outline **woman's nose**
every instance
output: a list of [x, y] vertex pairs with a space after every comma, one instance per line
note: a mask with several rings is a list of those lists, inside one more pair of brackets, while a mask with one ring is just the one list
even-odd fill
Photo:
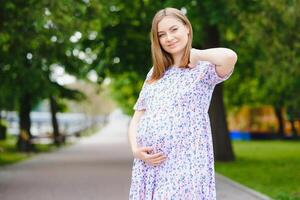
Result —
[[167, 36], [167, 41], [170, 41], [174, 38], [173, 35], [169, 34], [165, 35]]

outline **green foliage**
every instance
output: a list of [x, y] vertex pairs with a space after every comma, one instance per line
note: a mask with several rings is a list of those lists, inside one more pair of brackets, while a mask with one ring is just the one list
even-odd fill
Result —
[[[96, 57], [100, 49], [97, 44], [90, 41], [97, 39], [97, 33], [101, 25], [98, 21], [102, 21], [101, 3], [97, 2], [89, 3], [86, 1], [73, 1], [69, 0], [61, 1], [29, 1], [1, 1], [0, 10], [0, 75], [1, 81], [0, 110], [19, 110], [20, 116], [19, 125], [21, 130], [26, 130], [30, 137], [30, 118], [29, 114], [33, 107], [46, 98], [55, 98], [60, 103], [58, 109], [62, 110], [66, 110], [65, 105], [61, 103], [60, 98], [65, 98], [75, 100], [84, 100], [84, 95], [78, 91], [65, 88], [58, 83], [54, 77], [56, 69], [61, 69], [79, 79], [85, 79], [90, 71], [98, 66], [100, 57]], [[17, 145], [20, 150], [30, 149], [25, 147], [30, 145], [22, 140], [20, 136]], [[104, 74], [99, 72], [99, 80], [103, 80]], [[54, 108], [52, 112], [56, 112]]]
[[[255, 106], [263, 104], [274, 104], [278, 103], [282, 105], [291, 106], [295, 109], [299, 105], [299, 98], [296, 91], [299, 86], [298, 70], [299, 60], [298, 56], [299, 46], [299, 31], [293, 31], [299, 30], [297, 8], [300, 4], [294, 1], [279, 2], [275, 3], [270, 0], [260, 2], [222, 1], [215, 2], [211, 1], [170, 1], [162, 3], [155, 3], [145, 6], [148, 2], [132, 1], [132, 3], [116, 1], [111, 2], [108, 7], [111, 11], [112, 24], [103, 28], [103, 41], [105, 48], [103, 65], [110, 77], [115, 74], [136, 71], [142, 80], [147, 72], [146, 68], [151, 67], [150, 41], [148, 37], [151, 26], [151, 21], [155, 12], [162, 8], [169, 6], [185, 10], [193, 26], [194, 32], [194, 41], [193, 46], [200, 48], [205, 44], [210, 35], [208, 26], [215, 26], [221, 34], [220, 39], [221, 45], [232, 49], [238, 53], [239, 59], [234, 75], [225, 85], [225, 103], [230, 106], [239, 106], [246, 104]], [[121, 101], [122, 89], [117, 95]], [[128, 94], [124, 93], [123, 98], [128, 99]], [[291, 75], [296, 78], [290, 79]], [[128, 105], [132, 107], [133, 103]], [[114, 5], [114, 9], [110, 9]]]
[[112, 98], [115, 99], [118, 104], [126, 114], [131, 115], [133, 112], [133, 108], [132, 108], [136, 100], [136, 98], [139, 94], [139, 90], [140, 91], [143, 84], [143, 80], [139, 78], [139, 75], [135, 72], [126, 72], [115, 76], [112, 80], [112, 82], [110, 86], [110, 91], [112, 95]]
[[162, 3], [158, 1], [136, 1], [138, 0], [124, 2], [124, 1], [115, 0], [105, 4], [105, 8], [109, 11], [108, 23], [103, 28], [101, 33], [103, 37], [102, 36], [101, 44], [103, 44], [104, 48], [102, 55], [102, 60], [99, 67], [105, 71], [103, 72], [112, 78], [111, 87], [111, 92], [113, 97], [125, 112], [129, 114], [133, 112], [132, 108], [140, 91], [144, 78], [151, 67], [151, 61], [150, 40], [149, 35], [151, 27], [152, 18], [159, 7], [162, 7]]
[[[56, 66], [64, 67], [65, 71], [79, 78], [85, 78], [89, 71], [95, 67], [95, 63], [93, 61], [97, 60], [96, 55], [98, 51], [97, 46], [95, 52], [93, 48], [97, 44], [91, 45], [87, 42], [92, 40], [90, 32], [100, 29], [101, 24], [96, 22], [101, 21], [101, 12], [98, 11], [101, 4], [95, 2], [88, 4], [81, 1], [55, 1], [51, 2], [43, 1], [10, 2], [6, 1], [2, 2], [0, 10], [1, 15], [0, 34], [0, 52], [2, 58], [0, 62], [1, 82], [3, 83], [0, 88], [4, 93], [0, 98], [0, 107], [10, 109], [16, 105], [12, 103], [24, 94], [29, 93], [32, 98], [34, 104], [40, 100], [49, 96], [49, 94], [57, 93], [60, 88], [51, 77]], [[6, 99], [13, 97], [11, 100]], [[13, 90], [13, 96], [11, 94]]]
[[230, 29], [234, 30], [236, 37], [232, 42], [236, 47], [239, 57], [237, 67], [238, 73], [234, 74], [230, 81], [233, 84], [228, 84], [226, 98], [227, 104], [234, 105], [240, 105], [244, 104], [257, 105], [267, 104], [279, 107], [292, 107], [292, 110], [300, 110], [299, 106], [300, 98], [298, 92], [300, 85], [300, 60], [299, 56], [300, 50], [300, 38], [298, 33], [300, 29], [299, 23], [300, 19], [299, 9], [300, 5], [298, 1], [289, 0], [281, 1], [273, 1], [269, 0], [250, 2], [249, 3], [232, 0], [229, 9], [236, 20], [228, 25]]
[[[2, 1], [0, 8], [0, 75], [1, 85], [0, 108], [13, 109], [18, 105], [17, 101], [23, 95], [29, 93], [34, 104], [44, 98], [48, 98], [49, 94], [63, 97], [60, 87], [51, 77], [55, 65], [62, 67], [67, 72], [83, 80], [91, 70], [96, 70], [98, 77], [98, 84], [102, 83], [105, 77], [111, 77], [113, 86], [113, 95], [129, 114], [141, 87], [137, 87], [136, 82], [142, 82], [151, 65], [150, 41], [149, 36], [152, 19], [156, 11], [168, 6], [185, 10], [193, 26], [194, 34], [194, 47], [199, 48], [203, 47], [210, 36], [209, 27], [215, 27], [220, 33], [219, 37], [221, 45], [237, 51], [239, 57], [235, 72], [225, 85], [225, 103], [230, 106], [239, 106], [243, 104], [256, 105], [267, 104], [285, 106], [292, 110], [299, 110], [300, 100], [297, 90], [300, 85], [299, 50], [300, 46], [299, 37], [299, 2], [294, 0], [275, 1], [269, 0], [248, 2], [235, 0], [223, 1], [202, 1], [198, 0], [188, 1], [177, 0], [157, 1], [144, 0], [122, 1], [118, 0], [106, 1], [75, 1], [68, 0], [51, 2], [43, 1], [28, 1], [24, 2], [12, 1]], [[81, 36], [75, 40], [71, 41], [76, 34]], [[123, 85], [119, 83], [133, 80]], [[134, 71], [138, 77], [131, 75]]]
[[8, 126], [7, 121], [6, 121], [2, 119], [0, 119], [0, 126], [3, 127], [7, 128]]

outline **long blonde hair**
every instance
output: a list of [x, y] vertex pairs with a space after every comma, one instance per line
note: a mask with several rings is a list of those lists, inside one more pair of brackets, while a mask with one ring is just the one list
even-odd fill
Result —
[[181, 67], [186, 68], [187, 68], [189, 63], [190, 51], [192, 47], [192, 37], [193, 37], [191, 24], [187, 17], [179, 10], [174, 8], [164, 8], [166, 9], [159, 10], [155, 15], [152, 22], [152, 26], [150, 35], [151, 41], [151, 47], [153, 67], [153, 72], [150, 79], [149, 78], [148, 83], [151, 83], [161, 78], [166, 70], [175, 63], [172, 57], [168, 52], [164, 51], [160, 44], [158, 34], [158, 24], [163, 18], [167, 16], [171, 16], [179, 20], [185, 25], [187, 26], [189, 30], [188, 41], [186, 46], [184, 52], [180, 65]]

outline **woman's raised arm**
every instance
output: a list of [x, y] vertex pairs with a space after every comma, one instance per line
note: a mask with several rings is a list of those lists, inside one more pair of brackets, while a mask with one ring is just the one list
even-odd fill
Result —
[[217, 74], [221, 77], [225, 76], [232, 71], [237, 61], [237, 54], [232, 50], [227, 48], [223, 48], [219, 47], [221, 48], [213, 48], [201, 50], [193, 48], [191, 51], [190, 60], [190, 64], [192, 68], [199, 60], [208, 61], [216, 65], [216, 70]]

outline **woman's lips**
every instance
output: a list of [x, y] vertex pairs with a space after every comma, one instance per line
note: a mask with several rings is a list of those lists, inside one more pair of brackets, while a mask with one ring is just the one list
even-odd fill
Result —
[[175, 42], [167, 46], [170, 47], [171, 47], [171, 48], [176, 46], [177, 42]]

